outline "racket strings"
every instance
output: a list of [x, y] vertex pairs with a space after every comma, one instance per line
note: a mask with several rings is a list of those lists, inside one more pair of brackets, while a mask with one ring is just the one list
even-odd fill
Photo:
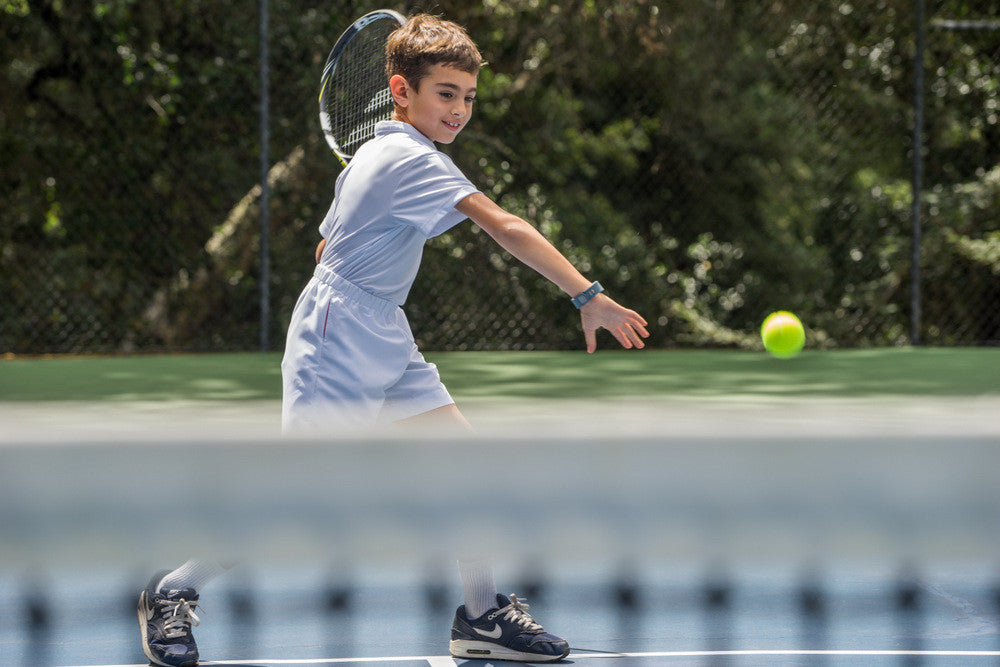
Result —
[[340, 153], [351, 156], [361, 144], [373, 137], [376, 123], [391, 117], [393, 105], [385, 74], [385, 46], [388, 35], [399, 25], [391, 20], [381, 20], [366, 26], [353, 38], [341, 54], [331, 77], [324, 89], [324, 107], [329, 119], [329, 127], [324, 127]]

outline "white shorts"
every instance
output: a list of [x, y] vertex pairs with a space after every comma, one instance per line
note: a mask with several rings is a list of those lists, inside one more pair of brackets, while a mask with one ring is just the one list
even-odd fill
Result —
[[426, 362], [417, 348], [404, 313], [396, 304], [367, 292], [324, 267], [318, 266], [295, 306], [289, 327], [282, 367], [283, 386], [282, 427], [285, 432], [327, 433], [345, 427], [362, 427], [409, 417], [453, 403], [434, 364]]

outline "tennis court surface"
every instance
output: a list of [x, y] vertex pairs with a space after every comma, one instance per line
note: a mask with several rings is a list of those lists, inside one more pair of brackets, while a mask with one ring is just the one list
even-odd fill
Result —
[[721, 396], [699, 394], [696, 369], [688, 369], [694, 388], [675, 395], [517, 402], [507, 397], [477, 399], [475, 381], [459, 397], [479, 433], [468, 439], [430, 432], [347, 434], [322, 441], [277, 438], [278, 402], [255, 394], [243, 401], [118, 399], [106, 401], [0, 402], [0, 620], [0, 664], [57, 666], [144, 665], [135, 615], [136, 595], [154, 571], [200, 556], [237, 559], [241, 564], [203, 589], [195, 634], [206, 665], [454, 665], [446, 653], [451, 616], [462, 599], [454, 560], [470, 542], [495, 554], [499, 589], [526, 598], [536, 619], [574, 646], [567, 665], [760, 664], [995, 664], [1000, 662], [1000, 489], [1000, 392], [977, 389], [975, 394], [837, 395], [799, 398], [759, 390], [769, 379], [750, 366]]

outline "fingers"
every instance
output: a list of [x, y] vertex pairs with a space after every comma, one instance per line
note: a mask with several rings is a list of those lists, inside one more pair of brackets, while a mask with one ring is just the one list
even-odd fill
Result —
[[600, 328], [607, 329], [624, 349], [641, 349], [645, 347], [643, 339], [649, 337], [646, 320], [634, 311], [623, 308], [609, 299], [610, 307], [600, 308], [596, 299], [581, 314], [586, 345], [588, 353], [594, 353], [597, 348], [596, 331]]
[[641, 350], [645, 345], [642, 339], [649, 337], [649, 333], [645, 327], [647, 323], [643, 318], [633, 311], [628, 311], [627, 315], [624, 322], [614, 330], [615, 336], [626, 350], [634, 347]]
[[640, 338], [648, 338], [650, 334], [646, 328], [647, 322], [640, 316], [633, 312], [631, 320], [626, 323], [628, 327], [628, 333], [635, 344], [641, 349], [644, 345]]
[[617, 328], [612, 332], [615, 337], [624, 348], [629, 349], [633, 348], [641, 349], [645, 347], [642, 337], [648, 337], [648, 333], [641, 334], [635, 327], [642, 329], [640, 325], [631, 325], [627, 324]]
[[630, 339], [622, 328], [617, 328], [612, 331], [612, 334], [622, 347], [626, 349], [630, 349], [634, 346]]
[[617, 326], [609, 326], [605, 327], [601, 326], [590, 328], [585, 328], [584, 332], [588, 353], [593, 353], [597, 350], [596, 332], [597, 328], [606, 328], [624, 349], [643, 349], [645, 345], [642, 339], [649, 336], [648, 331], [641, 325], [636, 322], [627, 322]]

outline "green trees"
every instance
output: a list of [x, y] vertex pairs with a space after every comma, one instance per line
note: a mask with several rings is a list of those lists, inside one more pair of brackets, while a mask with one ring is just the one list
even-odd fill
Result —
[[[583, 270], [652, 321], [656, 345], [755, 345], [758, 322], [771, 310], [785, 307], [801, 314], [814, 345], [887, 345], [908, 341], [910, 281], [910, 159], [915, 25], [911, 0], [881, 0], [871, 3], [538, 0], [449, 1], [434, 6], [469, 29], [491, 64], [481, 75], [476, 119], [448, 151], [485, 193], [540, 226]], [[22, 352], [172, 348], [251, 348], [257, 339], [258, 4], [249, 0], [235, 6], [194, 0], [76, 2], [4, 0], [0, 4], [0, 194], [0, 350]], [[928, 30], [923, 339], [928, 343], [967, 344], [1000, 340], [1000, 228], [998, 222], [1000, 30], [949, 30], [933, 20]], [[291, 307], [310, 271], [316, 228], [331, 199], [337, 167], [319, 137], [314, 98], [320, 67], [337, 33], [365, 4], [271, 0], [272, 309], [271, 338], [280, 344]], [[578, 347], [577, 315], [556, 290], [507, 257], [468, 223], [431, 242], [407, 309], [417, 337], [429, 348]], [[932, 19], [979, 20], [1000, 15], [998, 2], [936, 2]]]

